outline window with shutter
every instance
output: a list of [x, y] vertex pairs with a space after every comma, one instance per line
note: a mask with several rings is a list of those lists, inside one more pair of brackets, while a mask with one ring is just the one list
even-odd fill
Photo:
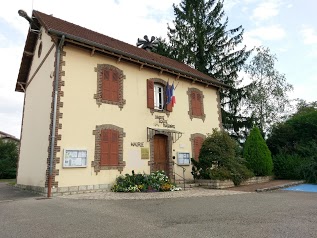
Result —
[[167, 113], [172, 112], [172, 103], [166, 104], [166, 81], [157, 78], [147, 79], [147, 107], [150, 108], [152, 113], [155, 111], [163, 112]]
[[110, 104], [118, 105], [121, 109], [126, 102], [123, 98], [123, 80], [125, 77], [125, 75], [123, 75], [123, 71], [116, 67], [111, 65], [101, 64], [103, 65], [98, 65], [96, 69], [95, 69], [97, 73], [97, 92], [94, 96], [99, 106], [103, 103]]
[[194, 156], [194, 158], [197, 162], [199, 159], [200, 149], [201, 149], [204, 139], [201, 137], [195, 137], [194, 140], [194, 152], [195, 150]]
[[119, 136], [117, 131], [109, 129], [106, 129], [101, 131], [101, 135], [100, 146], [101, 149], [100, 154], [100, 165], [110, 166], [117, 165], [118, 165], [118, 157], [119, 145], [118, 140]]
[[199, 156], [202, 145], [206, 137], [204, 134], [198, 133], [196, 133], [191, 135], [190, 139], [192, 147], [192, 158], [197, 161], [199, 160]]
[[103, 87], [102, 95], [102, 99], [114, 102], [118, 102], [119, 98], [119, 78], [118, 74], [114, 71], [106, 69], [104, 69], [103, 72], [102, 89]]
[[203, 99], [204, 97], [203, 92], [198, 89], [194, 88], [189, 88], [187, 92], [189, 101], [189, 109], [188, 113], [190, 117], [190, 119], [197, 118], [201, 119], [204, 121], [206, 116], [204, 113], [204, 108]]
[[123, 160], [123, 138], [125, 135], [122, 128], [109, 124], [105, 124], [96, 126], [96, 130], [92, 131], [95, 136], [96, 145], [95, 143], [95, 157], [92, 163], [92, 167], [94, 167], [95, 172], [99, 172], [101, 170], [118, 169], [116, 170], [122, 171], [126, 163]]

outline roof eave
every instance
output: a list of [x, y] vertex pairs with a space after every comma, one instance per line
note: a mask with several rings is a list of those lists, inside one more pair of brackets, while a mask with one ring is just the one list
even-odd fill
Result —
[[15, 91], [20, 92], [24, 92], [24, 87], [26, 84], [27, 80], [30, 70], [33, 59], [34, 52], [36, 44], [37, 34], [29, 30], [26, 40], [21, 61], [19, 72], [16, 84]]
[[53, 29], [48, 29], [48, 33], [53, 34], [59, 37], [64, 36], [69, 39], [95, 47], [106, 50], [107, 51], [116, 53], [116, 54], [124, 56], [128, 58], [132, 58], [148, 64], [151, 65], [155, 65], [169, 70], [174, 72], [189, 76], [189, 78], [198, 79], [202, 81], [202, 83], [219, 88], [228, 88], [228, 86], [220, 82], [214, 82], [208, 79], [206, 79], [185, 71], [159, 63], [158, 62], [143, 58], [117, 49], [101, 44], [76, 36], [63, 32]]

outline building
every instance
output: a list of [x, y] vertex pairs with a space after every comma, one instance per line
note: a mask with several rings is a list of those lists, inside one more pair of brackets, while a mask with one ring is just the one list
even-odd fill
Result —
[[0, 131], [0, 139], [6, 142], [9, 141], [17, 143], [19, 143], [20, 140], [12, 135], [9, 134], [4, 132]]
[[30, 23], [30, 29], [26, 41], [16, 87], [16, 91], [25, 93], [17, 184], [22, 187], [35, 190], [48, 195], [73, 192], [81, 192], [88, 190], [109, 189], [118, 175], [129, 173], [148, 173], [162, 169], [172, 179], [181, 179], [184, 166], [186, 179], [192, 179], [190, 161], [191, 156], [196, 159], [205, 136], [215, 128], [222, 128], [219, 90], [224, 84], [186, 65], [170, 59], [40, 12], [34, 11], [31, 19], [19, 11], [20, 15], [26, 18]]

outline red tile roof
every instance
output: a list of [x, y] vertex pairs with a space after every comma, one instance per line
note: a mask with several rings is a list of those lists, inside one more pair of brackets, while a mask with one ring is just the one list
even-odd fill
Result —
[[0, 131], [0, 139], [10, 139], [18, 142], [20, 140], [18, 138], [14, 137], [14, 136], [4, 132]]
[[[209, 84], [219, 87], [226, 87], [226, 85], [211, 77], [187, 65], [152, 52], [149, 52], [145, 50], [118, 40], [74, 24], [46, 14], [37, 11], [33, 11], [33, 15], [42, 26], [51, 34], [59, 36], [65, 35], [66, 39], [70, 39], [76, 41], [100, 48], [132, 59], [137, 61], [141, 64], [144, 63], [148, 65], [153, 65], [159, 67], [164, 70], [177, 74]], [[27, 75], [24, 73], [20, 78], [21, 70], [25, 71], [26, 66], [23, 67], [23, 62], [27, 63], [28, 56], [23, 56], [19, 75], [18, 82], [26, 82]], [[34, 41], [34, 37], [28, 36], [26, 43], [26, 48], [32, 48]], [[17, 84], [16, 91], [21, 91], [19, 89]], [[27, 41], [33, 41], [31, 43]]]

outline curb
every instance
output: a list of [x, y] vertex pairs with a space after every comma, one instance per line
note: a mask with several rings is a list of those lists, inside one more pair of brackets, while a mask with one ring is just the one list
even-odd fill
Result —
[[288, 187], [300, 184], [302, 184], [306, 181], [302, 180], [300, 181], [298, 181], [285, 184], [271, 187], [267, 188], [257, 189], [254, 191], [259, 192], [264, 192], [268, 191], [277, 190], [279, 189]]

